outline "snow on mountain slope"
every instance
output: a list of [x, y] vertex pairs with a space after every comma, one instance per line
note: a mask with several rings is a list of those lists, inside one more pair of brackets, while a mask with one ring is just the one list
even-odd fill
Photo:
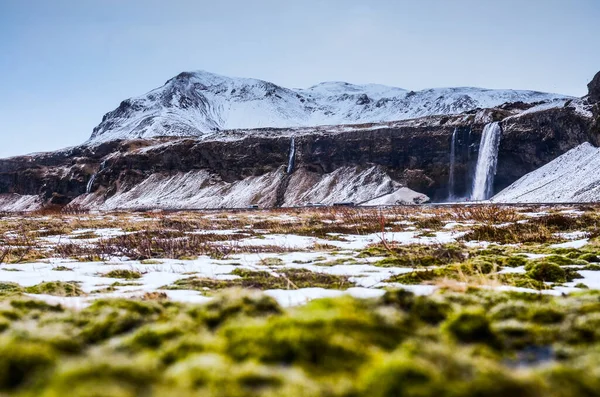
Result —
[[590, 202], [596, 202], [600, 200], [600, 150], [589, 143], [585, 143], [576, 147], [542, 167], [524, 176], [492, 198], [491, 202], [530, 203]]
[[126, 138], [149, 138], [159, 136], [210, 136], [221, 130], [270, 127], [290, 127], [368, 123], [401, 120], [431, 115], [454, 114], [474, 109], [497, 106], [503, 103], [521, 101], [529, 103], [566, 99], [566, 96], [529, 91], [507, 90], [492, 90], [476, 88], [448, 88], [430, 89], [416, 92], [375, 84], [357, 85], [341, 82], [325, 82], [306, 89], [289, 89], [261, 80], [246, 78], [231, 78], [202, 71], [182, 73], [166, 82], [163, 86], [144, 95], [123, 101], [118, 108], [106, 114], [94, 130], [89, 142], [98, 142]]
[[[257, 176], [252, 176], [232, 182], [226, 182], [217, 175], [205, 170], [168, 173], [154, 173], [135, 186], [121, 187], [107, 199], [102, 191], [79, 196], [71, 203], [84, 208], [106, 210], [129, 210], [153, 208], [172, 209], [231, 208], [242, 208], [252, 204], [262, 207], [273, 207], [276, 203], [281, 185], [286, 175], [283, 165], [280, 169]], [[319, 174], [301, 170], [293, 173], [287, 189], [282, 192], [285, 206], [303, 206], [310, 202], [315, 203], [331, 204], [338, 201], [361, 203], [376, 199], [378, 204], [421, 203], [430, 200], [427, 196], [413, 191], [392, 180], [380, 166], [364, 167], [341, 167], [328, 174]]]

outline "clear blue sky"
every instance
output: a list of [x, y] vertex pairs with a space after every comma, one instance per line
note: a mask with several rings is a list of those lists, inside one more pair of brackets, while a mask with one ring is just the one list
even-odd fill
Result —
[[380, 83], [411, 89], [451, 86], [533, 89], [581, 96], [586, 93], [586, 84], [600, 68], [600, 0], [297, 0], [163, 0], [0, 0], [0, 157], [62, 148], [84, 142], [106, 112], [115, 108], [123, 99], [145, 93], [182, 71], [201, 69], [227, 75], [259, 78], [292, 87], [306, 87], [322, 81], [341, 80], [357, 83]]

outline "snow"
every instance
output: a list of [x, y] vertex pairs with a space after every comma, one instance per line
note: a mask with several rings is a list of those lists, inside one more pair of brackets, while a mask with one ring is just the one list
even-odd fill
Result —
[[31, 211], [35, 210], [40, 209], [42, 205], [42, 201], [40, 197], [36, 195], [3, 194], [0, 194], [0, 209], [3, 211], [10, 212]]
[[386, 194], [365, 202], [360, 205], [369, 206], [393, 205], [402, 204], [419, 204], [428, 201], [428, 197], [420, 193], [418, 193], [408, 188], [402, 187], [392, 193]]
[[[173, 209], [232, 208], [244, 208], [250, 205], [257, 205], [262, 208], [275, 206], [279, 187], [286, 176], [283, 167], [259, 176], [251, 176], [234, 182], [226, 182], [218, 175], [205, 170], [153, 174], [140, 183], [127, 190], [120, 190], [106, 200], [103, 193], [82, 195], [73, 201], [74, 205], [103, 210], [127, 210], [152, 208]], [[291, 176], [284, 197], [284, 206], [301, 206], [310, 203], [332, 204], [336, 202], [350, 202], [372, 204], [420, 203], [430, 200], [427, 196], [413, 191], [392, 180], [380, 165], [369, 167], [340, 167], [330, 173], [322, 174], [310, 172], [304, 169], [296, 170]]]
[[262, 80], [226, 77], [203, 71], [183, 73], [170, 80], [163, 86], [144, 95], [126, 100], [115, 110], [107, 114], [100, 125], [96, 127], [89, 142], [99, 142], [124, 138], [147, 138], [161, 136], [206, 136], [213, 135], [222, 130], [271, 127], [291, 127], [373, 123], [409, 119], [433, 115], [456, 114], [478, 108], [489, 108], [508, 102], [566, 101], [569, 97], [532, 91], [506, 90], [493, 90], [469, 87], [429, 89], [415, 92], [399, 88], [374, 84], [358, 85], [341, 82], [325, 82], [306, 89], [288, 89]]
[[588, 244], [589, 240], [589, 239], [585, 238], [587, 239], [582, 239], [578, 240], [570, 241], [564, 243], [551, 245], [550, 247], [553, 248], [572, 248], [579, 249]]
[[385, 294], [385, 290], [380, 289], [358, 288], [354, 287], [344, 291], [319, 288], [306, 288], [295, 290], [268, 290], [264, 293], [276, 299], [280, 305], [286, 307], [304, 304], [313, 299], [339, 297], [337, 296], [348, 295], [359, 298], [374, 298], [382, 296]]
[[492, 198], [491, 202], [530, 203], [592, 202], [600, 200], [600, 158], [600, 150], [589, 143], [583, 143], [547, 164], [521, 178]]

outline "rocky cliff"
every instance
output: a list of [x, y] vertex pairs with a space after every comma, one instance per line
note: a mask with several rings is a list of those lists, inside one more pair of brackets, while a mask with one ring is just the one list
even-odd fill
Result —
[[435, 116], [397, 122], [350, 126], [284, 129], [234, 130], [222, 133], [219, 140], [191, 138], [163, 138], [151, 140], [114, 141], [55, 152], [0, 160], [0, 205], [5, 209], [29, 209], [45, 204], [63, 206], [68, 204], [101, 209], [242, 207], [253, 204], [264, 206], [290, 206], [318, 202], [352, 201], [358, 203], [420, 203], [429, 197], [434, 201], [445, 201], [449, 195], [450, 152], [453, 135], [455, 139], [454, 196], [465, 197], [469, 194], [481, 133], [486, 123], [501, 119], [503, 134], [500, 146], [495, 192], [585, 141], [598, 142], [598, 137], [591, 132], [592, 115], [578, 103], [537, 108], [522, 103], [450, 116]]

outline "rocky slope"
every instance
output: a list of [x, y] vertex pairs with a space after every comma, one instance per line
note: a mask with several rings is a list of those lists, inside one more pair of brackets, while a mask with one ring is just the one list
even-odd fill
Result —
[[569, 100], [567, 96], [529, 91], [507, 90], [492, 90], [476, 88], [453, 88], [431, 89], [416, 92], [382, 85], [357, 85], [341, 82], [327, 82], [305, 89], [288, 89], [266, 81], [244, 78], [231, 78], [202, 71], [182, 73], [166, 82], [163, 86], [144, 95], [123, 101], [118, 108], [106, 114], [93, 132], [90, 142], [99, 142], [117, 139], [149, 138], [159, 136], [220, 136], [220, 131], [243, 128], [248, 129], [270, 127], [274, 128], [308, 126], [354, 124], [402, 120], [433, 115], [456, 114], [478, 108], [490, 108], [509, 102], [519, 102], [530, 103]]

